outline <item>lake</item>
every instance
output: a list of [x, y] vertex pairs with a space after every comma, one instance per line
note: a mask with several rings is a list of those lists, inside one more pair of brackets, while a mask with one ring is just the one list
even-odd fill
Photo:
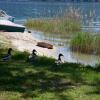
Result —
[[[79, 11], [81, 15], [83, 25], [82, 28], [85, 31], [100, 32], [100, 3], [67, 3], [51, 3], [33, 2], [0, 2], [0, 9], [4, 10], [10, 15], [15, 17], [15, 21], [16, 23], [20, 23], [22, 24], [26, 19], [31, 18], [37, 19], [44, 18], [54, 18], [58, 16], [62, 16], [68, 9], [72, 9], [73, 8]], [[45, 34], [41, 32], [35, 32], [34, 37], [41, 40], [42, 41], [48, 41], [58, 47], [57, 48], [55, 55], [59, 54], [61, 51], [65, 56], [66, 61], [71, 62], [80, 62], [86, 64], [90, 64], [92, 65], [98, 63], [100, 61], [100, 57], [99, 56], [83, 54], [79, 53], [73, 52], [70, 51], [68, 42], [69, 40], [66, 35], [67, 34], [61, 34], [57, 35], [53, 34]]]
[[94, 31], [99, 32], [100, 30], [100, 3], [66, 3], [68, 2], [64, 3], [51, 3], [35, 2], [0, 2], [0, 9], [1, 9], [5, 10], [8, 14], [15, 17], [17, 22], [20, 22], [25, 20], [29, 18], [35, 18], [33, 19], [40, 18], [53, 18], [58, 16], [62, 16], [68, 9], [72, 9], [73, 8], [80, 12], [83, 23], [83, 29], [91, 31], [91, 30]]

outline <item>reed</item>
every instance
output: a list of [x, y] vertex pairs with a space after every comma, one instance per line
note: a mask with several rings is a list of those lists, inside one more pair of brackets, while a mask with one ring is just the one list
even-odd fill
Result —
[[93, 44], [94, 50], [96, 54], [100, 54], [100, 34], [96, 34], [98, 35], [95, 35]]
[[94, 35], [87, 33], [82, 32], [80, 33], [79, 33], [76, 35], [71, 39], [71, 44], [70, 42], [71, 45], [70, 46], [72, 51], [78, 51], [76, 52], [86, 53], [100, 55], [100, 34]]
[[68, 33], [79, 32], [81, 29], [81, 19], [79, 15], [79, 14], [74, 11], [72, 12], [73, 11], [68, 11], [64, 13], [65, 14], [59, 17], [60, 16], [58, 16], [52, 19], [45, 19], [47, 18], [41, 19], [36, 19], [36, 20], [31, 18], [26, 21], [25, 24], [26, 27], [29, 28], [36, 30], [42, 31], [48, 33], [61, 33], [59, 34], [63, 33], [61, 34], [65, 33], [64, 34]]
[[79, 26], [81, 26], [79, 22], [75, 21], [73, 20], [75, 19], [69, 19], [59, 20], [61, 19], [57, 20], [59, 19], [49, 20], [40, 20], [42, 21], [38, 20], [29, 19], [25, 22], [25, 26], [28, 28], [36, 30], [45, 32], [46, 33], [60, 33], [64, 34], [74, 32], [80, 31], [81, 29], [81, 27]]

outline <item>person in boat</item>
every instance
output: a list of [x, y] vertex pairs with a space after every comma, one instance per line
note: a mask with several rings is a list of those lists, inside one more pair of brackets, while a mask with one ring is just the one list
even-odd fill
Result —
[[60, 65], [60, 64], [64, 63], [64, 60], [63, 62], [62, 57], [64, 57], [64, 56], [61, 52], [58, 56], [58, 58], [55, 62], [56, 65]]
[[32, 63], [36, 58], [37, 56], [37, 51], [34, 49], [33, 48], [32, 54], [30, 54], [27, 61]]
[[1, 61], [6, 62], [10, 60], [12, 55], [13, 54], [11, 54], [13, 49], [11, 48], [9, 48], [7, 54], [2, 55], [1, 60]]

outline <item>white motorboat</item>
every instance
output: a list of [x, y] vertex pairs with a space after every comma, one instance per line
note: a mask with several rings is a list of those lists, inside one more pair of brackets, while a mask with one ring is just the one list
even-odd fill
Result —
[[14, 23], [8, 20], [0, 20], [0, 31], [9, 32], [24, 32], [25, 30], [25, 26], [24, 26], [17, 24]]

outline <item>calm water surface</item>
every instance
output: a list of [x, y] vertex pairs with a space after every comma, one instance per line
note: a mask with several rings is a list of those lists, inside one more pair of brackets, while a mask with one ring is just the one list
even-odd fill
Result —
[[[62, 16], [64, 13], [66, 11], [73, 8], [77, 10], [81, 13], [83, 24], [83, 30], [88, 31], [96, 32], [100, 32], [100, 3], [51, 3], [33, 2], [0, 2], [0, 9], [1, 9], [5, 10], [8, 14], [15, 17], [16, 18], [15, 21], [17, 23], [23, 23], [26, 19], [31, 18], [53, 18], [58, 16]], [[40, 32], [36, 32], [32, 34], [36, 37], [35, 38], [39, 39], [43, 41], [48, 41], [56, 46], [57, 46], [57, 51], [56, 49], [55, 55], [59, 54], [61, 51], [65, 56], [66, 61], [73, 62], [80, 62], [86, 64], [92, 64], [92, 65], [96, 63], [100, 62], [100, 57], [93, 55], [88, 55], [72, 52], [70, 51], [69, 47], [69, 43], [68, 43], [70, 39], [68, 38], [66, 34], [55, 35], [53, 34], [45, 34]]]

